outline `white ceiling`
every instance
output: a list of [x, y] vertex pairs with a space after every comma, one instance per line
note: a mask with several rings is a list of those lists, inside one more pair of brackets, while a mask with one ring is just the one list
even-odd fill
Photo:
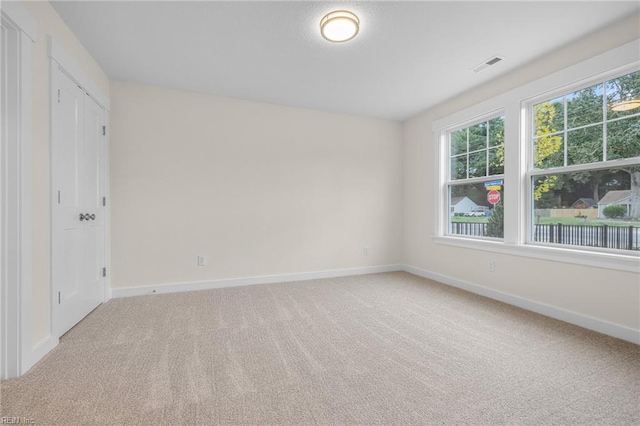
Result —
[[[505, 73], [638, 10], [640, 2], [481, 2], [265, 2], [103, 2], [53, 2], [56, 10], [100, 64], [111, 79], [320, 110], [398, 120], [404, 120], [444, 100]], [[328, 11], [345, 8], [355, 12], [361, 20], [361, 31], [354, 40], [343, 44], [330, 44], [319, 35], [319, 21]], [[504, 56], [506, 60], [477, 74], [471, 68], [496, 54]]]

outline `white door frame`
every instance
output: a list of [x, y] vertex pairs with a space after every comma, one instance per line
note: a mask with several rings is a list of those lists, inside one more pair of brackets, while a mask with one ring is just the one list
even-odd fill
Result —
[[[10, 110], [15, 110], [17, 119], [17, 137], [8, 143], [17, 145], [17, 164], [1, 178], [10, 190], [6, 206], [15, 205], [18, 213], [16, 218], [7, 224], [7, 229], [17, 229], [16, 235], [10, 238], [3, 233], [0, 254], [5, 260], [8, 252], [15, 252], [16, 260], [7, 265], [2, 277], [2, 313], [0, 317], [0, 379], [16, 377], [25, 373], [33, 364], [30, 320], [32, 302], [31, 298], [32, 246], [31, 228], [32, 224], [31, 207], [32, 186], [31, 181], [31, 163], [32, 159], [31, 136], [32, 125], [31, 58], [31, 48], [37, 37], [37, 24], [20, 2], [3, 2], [0, 6], [0, 14], [17, 33], [17, 81], [17, 97], [9, 106]], [[0, 214], [4, 219], [6, 211], [2, 211]], [[10, 305], [15, 309], [7, 309]]]
[[109, 127], [108, 123], [110, 104], [109, 97], [102, 92], [96, 84], [79, 69], [57, 42], [49, 36], [48, 41], [48, 46], [50, 61], [50, 83], [51, 95], [50, 99], [51, 123], [51, 174], [50, 179], [51, 183], [50, 192], [51, 196], [50, 203], [51, 242], [50, 297], [50, 335], [54, 340], [52, 347], [56, 346], [61, 334], [59, 330], [57, 317], [59, 306], [53, 279], [53, 241], [54, 237], [53, 218], [54, 205], [57, 201], [54, 195], [55, 188], [53, 186], [54, 165], [53, 164], [55, 145], [54, 110], [57, 101], [57, 93], [56, 70], [59, 69], [86, 92], [96, 103], [104, 109], [104, 122], [107, 129], [104, 141], [102, 166], [103, 172], [102, 194], [107, 200], [104, 212], [104, 233], [105, 255], [104, 264], [107, 269], [104, 285], [103, 303], [111, 299], [110, 270], [110, 205], [109, 182]]

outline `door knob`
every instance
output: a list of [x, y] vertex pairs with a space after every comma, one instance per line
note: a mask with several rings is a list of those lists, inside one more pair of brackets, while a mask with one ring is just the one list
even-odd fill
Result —
[[[85, 215], [81, 213], [80, 212], [79, 219], [81, 221], [85, 220]], [[88, 218], [87, 219], [88, 221]]]
[[90, 217], [91, 220], [95, 220], [95, 214], [91, 214]]

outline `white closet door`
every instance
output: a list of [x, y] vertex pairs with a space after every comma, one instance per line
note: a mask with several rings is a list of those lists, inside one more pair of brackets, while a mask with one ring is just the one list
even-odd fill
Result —
[[104, 262], [104, 226], [101, 196], [103, 169], [102, 131], [104, 112], [77, 84], [59, 70], [55, 70], [58, 102], [54, 104], [53, 128], [54, 132], [52, 155], [54, 196], [53, 211], [53, 265], [54, 311], [56, 328], [55, 332], [59, 336], [66, 332], [102, 302], [104, 293], [104, 280], [101, 275]]

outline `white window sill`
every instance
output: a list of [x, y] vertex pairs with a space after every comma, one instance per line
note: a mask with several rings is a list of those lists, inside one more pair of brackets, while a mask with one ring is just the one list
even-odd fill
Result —
[[449, 236], [432, 236], [434, 243], [463, 248], [519, 256], [596, 267], [631, 272], [640, 273], [640, 253], [636, 251], [622, 254], [607, 252], [600, 252], [575, 249], [564, 246], [522, 245], [510, 244], [499, 241], [494, 241], [486, 239]]

